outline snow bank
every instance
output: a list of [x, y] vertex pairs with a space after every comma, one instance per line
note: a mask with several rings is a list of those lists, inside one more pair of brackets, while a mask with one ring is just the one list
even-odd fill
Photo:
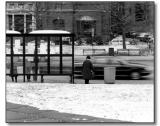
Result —
[[20, 32], [12, 30], [7, 30], [6, 33], [9, 34], [20, 34]]
[[18, 84], [12, 83], [7, 83], [7, 101], [10, 102], [20, 104], [29, 105], [38, 108], [42, 110], [56, 110], [60, 112], [64, 112], [69, 113], [87, 115], [97, 117], [113, 119], [118, 119], [123, 121], [140, 122], [153, 122], [154, 109], [153, 92], [153, 84], [145, 84], [141, 85], [137, 84], [116, 84], [112, 85], [102, 84], [92, 84], [88, 85], [80, 84], [48, 84], [22, 83]]

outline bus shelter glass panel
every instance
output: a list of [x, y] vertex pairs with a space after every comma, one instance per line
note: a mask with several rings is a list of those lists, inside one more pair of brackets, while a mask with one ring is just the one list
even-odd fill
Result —
[[25, 59], [25, 74], [31, 74], [35, 73], [34, 70], [35, 66], [34, 57], [32, 56], [26, 56]]
[[6, 37], [6, 54], [11, 54], [11, 37]]
[[21, 37], [13, 37], [13, 53], [16, 54], [23, 54], [23, 38]]
[[63, 69], [62, 67], [63, 71], [63, 74], [72, 74], [72, 57], [64, 57], [62, 58], [63, 64]]
[[11, 70], [11, 58], [10, 57], [6, 57], [6, 74], [10, 74]]
[[38, 65], [38, 74], [47, 74], [48, 72], [48, 64], [47, 66], [48, 62], [48, 57], [46, 56], [39, 56], [38, 59], [39, 60]]
[[72, 54], [72, 44], [71, 37], [62, 37], [62, 50], [63, 54]]
[[47, 54], [48, 50], [48, 37], [37, 37], [37, 42], [38, 54]]
[[25, 37], [25, 54], [34, 54], [35, 52], [35, 37], [28, 36], [30, 37]]
[[14, 56], [13, 59], [13, 74], [23, 74], [23, 57], [21, 56]]
[[54, 36], [50, 37], [50, 54], [60, 54], [60, 37], [57, 37]]
[[50, 57], [50, 74], [60, 74], [60, 57]]

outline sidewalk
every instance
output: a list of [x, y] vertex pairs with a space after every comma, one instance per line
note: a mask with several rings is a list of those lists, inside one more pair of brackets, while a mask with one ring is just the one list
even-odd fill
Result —
[[39, 110], [38, 108], [25, 105], [10, 103], [11, 102], [7, 102], [6, 105], [6, 121], [7, 123], [16, 122], [122, 122], [118, 120], [108, 119], [98, 118], [90, 116], [82, 115], [73, 114], [65, 113], [61, 113], [57, 111], [51, 110]]

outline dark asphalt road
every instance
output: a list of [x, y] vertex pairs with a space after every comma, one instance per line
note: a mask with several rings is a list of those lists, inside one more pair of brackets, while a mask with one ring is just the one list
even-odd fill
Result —
[[[116, 78], [116, 79], [115, 83], [118, 84], [153, 84], [154, 82], [154, 61], [152, 60], [146, 60], [148, 61], [142, 60], [135, 60], [131, 62], [133, 62], [142, 64], [146, 65], [152, 69], [153, 71], [151, 75], [145, 77], [140, 80], [131, 80], [128, 78]], [[70, 77], [60, 76], [45, 76], [44, 78], [44, 82], [49, 83], [69, 83], [70, 81]], [[93, 84], [104, 84], [104, 78], [102, 77], [100, 78], [94, 78], [96, 79], [89, 81]], [[83, 84], [84, 82], [84, 81], [81, 76], [76, 76], [75, 74], [75, 83], [78, 84]], [[18, 77], [18, 82], [23, 82], [23, 77], [21, 76]], [[6, 78], [6, 82], [11, 82], [11, 79], [8, 75]], [[40, 82], [40, 77], [38, 77], [38, 81], [36, 82]], [[31, 82], [33, 82], [32, 76], [31, 78]]]

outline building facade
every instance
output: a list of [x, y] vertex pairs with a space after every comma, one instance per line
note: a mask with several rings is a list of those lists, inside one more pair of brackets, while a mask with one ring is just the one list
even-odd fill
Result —
[[113, 34], [122, 34], [122, 28], [125, 27], [125, 32], [131, 31], [140, 32], [154, 32], [154, 2], [106, 2], [103, 1], [99, 2], [22, 2], [17, 2], [7, 3], [7, 13], [6, 11], [7, 19], [7, 29], [17, 30], [26, 33], [32, 30], [39, 29], [50, 30], [48, 29], [55, 30], [57, 29], [62, 30], [66, 30], [72, 32], [76, 35], [76, 39], [86, 37], [101, 37], [103, 41], [107, 41], [111, 38]]
[[20, 31], [22, 33], [26, 33], [32, 31], [36, 29], [36, 20], [34, 15], [35, 9], [35, 4], [32, 2], [6, 2], [6, 28], [7, 30], [11, 30]]
[[138, 32], [149, 32], [154, 33], [155, 25], [155, 6], [154, 2], [126, 2], [125, 5], [126, 10], [127, 10], [126, 14], [132, 15], [130, 17], [130, 22], [129, 27], [130, 25], [130, 30], [132, 30]]
[[108, 36], [110, 31], [109, 25], [110, 23], [110, 17], [108, 12], [107, 14], [107, 10], [109, 10], [109, 3], [105, 2], [104, 3], [100, 2], [45, 2], [41, 4], [41, 10], [45, 10], [46, 11], [42, 11], [41, 18], [43, 19], [42, 22], [43, 28], [41, 29], [57, 29], [66, 30], [72, 32], [74, 32], [76, 36], [76, 38], [83, 37], [100, 36], [104, 39], [108, 39], [106, 38], [110, 36]]

